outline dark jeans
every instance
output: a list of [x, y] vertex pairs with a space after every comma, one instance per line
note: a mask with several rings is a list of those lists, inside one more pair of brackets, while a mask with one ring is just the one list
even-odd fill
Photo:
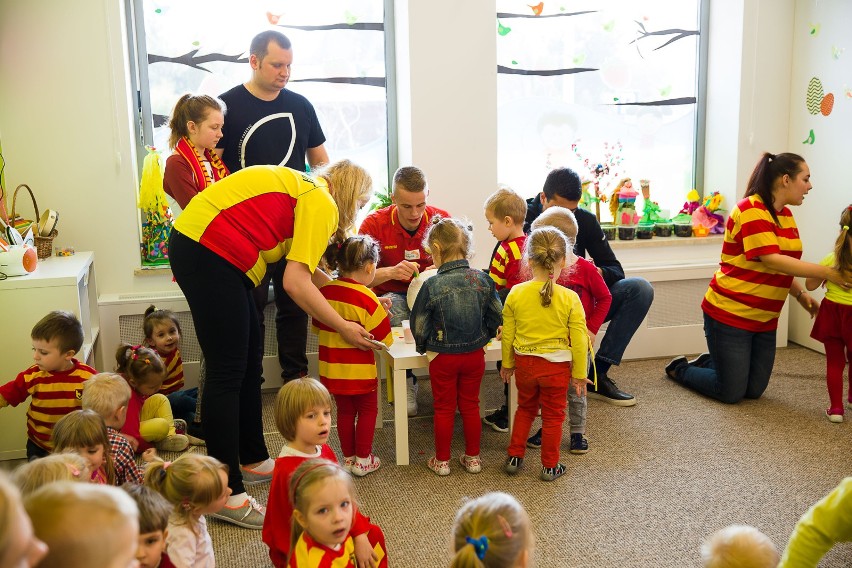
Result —
[[188, 424], [194, 421], [198, 394], [198, 388], [194, 387], [189, 389], [177, 391], [167, 395], [171, 408], [174, 419], [183, 419]]
[[647, 314], [654, 299], [654, 291], [652, 286], [647, 280], [637, 277], [623, 279], [615, 283], [610, 290], [612, 297], [612, 302], [605, 321], [610, 321], [599, 349], [595, 356], [596, 360], [601, 360], [613, 365], [619, 365], [623, 355], [630, 341]]
[[272, 283], [276, 312], [275, 320], [279, 362], [282, 370], [281, 377], [286, 380], [306, 375], [308, 371], [308, 364], [306, 353], [308, 331], [307, 327], [308, 316], [290, 297], [283, 288], [283, 276], [287, 261], [282, 260], [269, 266], [266, 274], [258, 287], [254, 289], [252, 293], [257, 311], [260, 325], [261, 341], [265, 338], [265, 324], [264, 310], [268, 300], [268, 291], [270, 280]]
[[189, 305], [199, 343], [206, 361], [206, 379], [202, 405], [205, 418], [202, 423], [208, 454], [225, 463], [229, 469], [229, 485], [235, 495], [244, 492], [240, 465], [260, 462], [270, 457], [263, 438], [261, 388], [263, 345], [255, 308], [251, 292], [253, 288], [249, 279], [232, 265], [205, 247], [173, 230], [169, 248], [172, 271]]
[[676, 372], [676, 380], [685, 386], [707, 396], [728, 404], [736, 403], [744, 398], [757, 399], [762, 395], [768, 384], [774, 364], [775, 352], [776, 332], [752, 332], [724, 324], [712, 318], [704, 313], [704, 328], [709, 352], [712, 360], [707, 367], [698, 367], [687, 365], [679, 367]]
[[32, 461], [36, 459], [48, 456], [50, 453], [28, 439], [26, 443], [26, 453], [28, 461]]

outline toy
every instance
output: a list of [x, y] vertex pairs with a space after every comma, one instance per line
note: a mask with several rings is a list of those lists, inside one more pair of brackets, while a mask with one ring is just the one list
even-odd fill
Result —
[[[695, 209], [692, 215], [695, 236], [706, 236], [709, 234], [724, 234], [724, 210], [720, 208], [724, 198], [717, 192], [713, 192], [703, 200], [702, 205]], [[696, 231], [699, 227], [702, 229]]]
[[613, 216], [615, 224], [619, 225], [630, 226], [638, 224], [639, 220], [639, 216], [636, 212], [635, 202], [639, 192], [634, 189], [630, 178], [623, 178], [612, 193], [610, 204], [610, 210]]

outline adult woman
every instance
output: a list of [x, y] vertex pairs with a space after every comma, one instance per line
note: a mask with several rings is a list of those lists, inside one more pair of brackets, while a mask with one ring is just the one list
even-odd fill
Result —
[[820, 306], [793, 277], [816, 277], [847, 286], [841, 273], [828, 267], [801, 261], [802, 247], [795, 221], [788, 205], [800, 205], [811, 188], [809, 168], [802, 157], [791, 153], [774, 154], [764, 153], [753, 172], [744, 197], [731, 212], [726, 227], [720, 265], [703, 300], [704, 326], [709, 352], [689, 363], [683, 356], [673, 359], [665, 369], [669, 377], [686, 387], [726, 403], [735, 403], [745, 398], [758, 399], [767, 387], [774, 362], [777, 321], [788, 294], [814, 316]]
[[0, 472], [0, 527], [4, 527], [0, 534], [0, 568], [20, 568], [36, 566], [47, 554], [47, 545], [35, 536], [31, 522], [22, 505], [19, 491], [9, 480], [4, 473]]
[[263, 342], [251, 293], [266, 273], [267, 265], [286, 256], [285, 288], [306, 312], [338, 331], [347, 342], [362, 349], [372, 347], [365, 338], [370, 336], [360, 325], [342, 319], [315, 288], [329, 279], [317, 266], [328, 245], [342, 242], [352, 227], [358, 207], [370, 199], [372, 184], [369, 173], [345, 159], [328, 166], [312, 176], [280, 166], [253, 166], [234, 173], [194, 196], [174, 225], [170, 246], [172, 271], [190, 306], [198, 339], [208, 366], [203, 403], [203, 428], [209, 453], [229, 466], [229, 485], [234, 493], [226, 506], [215, 517], [249, 528], [261, 529], [264, 509], [245, 493], [244, 483], [258, 483], [270, 480], [273, 467], [263, 439], [260, 389], [262, 366]]

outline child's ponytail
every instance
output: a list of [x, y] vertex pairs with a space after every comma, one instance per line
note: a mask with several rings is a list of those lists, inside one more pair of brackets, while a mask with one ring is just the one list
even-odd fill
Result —
[[226, 109], [223, 100], [206, 95], [194, 95], [188, 92], [179, 98], [173, 110], [169, 123], [170, 132], [169, 141], [169, 148], [174, 149], [181, 138], [189, 136], [187, 122], [193, 122], [199, 124], [204, 121], [210, 109], [218, 110], [224, 113]]
[[536, 266], [547, 271], [549, 276], [545, 281], [539, 293], [541, 298], [541, 304], [546, 307], [550, 305], [552, 300], [555, 266], [566, 259], [568, 252], [568, 242], [562, 233], [557, 229], [550, 227], [542, 227], [533, 231], [527, 239], [525, 253], [528, 263], [532, 266]]
[[837, 269], [843, 272], [848, 273], [852, 272], [852, 232], [849, 231], [852, 226], [852, 204], [845, 208], [841, 214], [840, 221], [841, 230], [835, 244], [834, 251], [835, 260]]
[[158, 492], [174, 506], [174, 515], [195, 530], [195, 524], [192, 520], [193, 510], [205, 507], [220, 497], [225, 489], [218, 471], [228, 471], [227, 466], [212, 457], [196, 454], [184, 454], [173, 462], [157, 461], [148, 464], [144, 477], [144, 484]]
[[143, 317], [143, 332], [146, 341], [152, 341], [155, 325], [168, 322], [173, 323], [176, 327], [179, 335], [182, 335], [180, 323], [176, 315], [171, 310], [158, 308], [152, 304], [145, 311]]
[[117, 349], [116, 354], [116, 372], [120, 373], [129, 381], [133, 381], [139, 384], [145, 384], [147, 377], [153, 373], [161, 377], [165, 375], [166, 368], [162, 360], [155, 350], [141, 345], [132, 345], [125, 343], [121, 343]]

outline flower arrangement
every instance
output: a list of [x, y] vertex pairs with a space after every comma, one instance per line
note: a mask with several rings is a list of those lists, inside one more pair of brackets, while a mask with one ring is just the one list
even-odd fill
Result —
[[621, 154], [623, 147], [619, 140], [614, 143], [604, 142], [603, 149], [603, 160], [593, 160], [588, 158], [581, 149], [581, 139], [576, 139], [572, 145], [572, 150], [581, 165], [579, 169], [583, 183], [583, 194], [579, 205], [591, 212], [593, 208], [599, 222], [600, 220], [600, 204], [608, 202], [607, 193], [608, 189], [612, 184], [617, 182], [619, 176], [622, 172], [622, 159]]

